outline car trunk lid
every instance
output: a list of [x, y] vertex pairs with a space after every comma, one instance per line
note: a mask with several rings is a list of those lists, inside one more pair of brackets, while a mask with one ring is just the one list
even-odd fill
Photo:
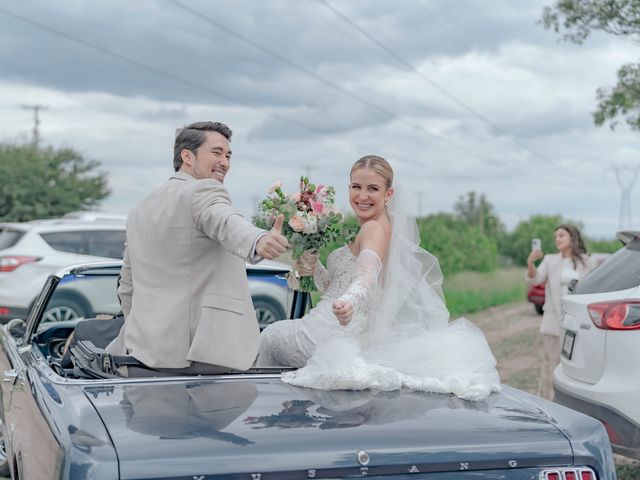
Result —
[[561, 338], [562, 350], [561, 362], [564, 373], [574, 379], [590, 384], [594, 384], [599, 381], [606, 367], [607, 359], [619, 352], [611, 351], [611, 348], [615, 349], [615, 342], [608, 348], [610, 337], [616, 338], [623, 337], [635, 338], [637, 331], [616, 331], [599, 328], [592, 321], [589, 311], [589, 305], [605, 302], [610, 303], [628, 299], [639, 298], [640, 294], [640, 287], [620, 291], [579, 295], [568, 295], [563, 298], [563, 306], [564, 312], [562, 320], [563, 334]]
[[599, 380], [604, 370], [605, 347], [607, 331], [595, 327], [591, 319], [587, 308], [589, 304], [595, 302], [598, 295], [570, 295], [563, 298], [563, 307], [564, 311], [561, 324], [564, 331], [560, 339], [562, 350], [561, 361], [564, 372], [570, 377], [580, 381], [593, 384]]
[[572, 462], [572, 448], [566, 437], [540, 409], [508, 392], [494, 394], [485, 401], [469, 402], [447, 395], [413, 392], [389, 392], [319, 391], [283, 385], [276, 376], [244, 377], [235, 376], [222, 379], [205, 379], [201, 381], [134, 381], [105, 387], [86, 387], [85, 391], [106, 425], [119, 457], [121, 478], [171, 478], [238, 473], [282, 477], [290, 475], [311, 475], [341, 477], [348, 475], [405, 474], [411, 471], [450, 471], [522, 468], [535, 465], [566, 465]]

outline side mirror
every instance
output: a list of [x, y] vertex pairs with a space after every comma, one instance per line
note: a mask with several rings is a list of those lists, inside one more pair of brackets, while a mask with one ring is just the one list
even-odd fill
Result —
[[14, 318], [8, 322], [6, 328], [10, 335], [15, 338], [22, 338], [26, 331], [26, 324], [24, 320], [18, 318]]

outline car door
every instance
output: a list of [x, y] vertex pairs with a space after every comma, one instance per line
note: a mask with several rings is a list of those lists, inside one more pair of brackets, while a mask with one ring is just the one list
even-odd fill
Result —
[[[26, 340], [33, 333], [27, 329], [23, 336], [11, 334], [12, 327], [11, 323], [2, 327], [1, 334], [0, 369], [2, 400], [2, 411], [1, 416], [7, 461], [18, 470], [17, 474], [18, 478], [54, 478], [59, 467], [58, 462], [60, 447], [41, 410], [38, 397], [43, 388], [39, 384], [37, 371], [34, 367], [35, 359], [31, 351], [32, 345]], [[29, 319], [39, 314], [57, 281], [56, 277], [50, 277], [45, 284], [43, 292], [37, 299]]]
[[0, 426], [2, 449], [2, 458], [0, 458], [0, 474], [6, 475], [8, 472], [9, 464], [12, 463], [13, 455], [12, 443], [15, 424], [13, 416], [10, 412], [13, 389], [20, 372], [24, 369], [24, 365], [18, 354], [16, 341], [9, 333], [7, 325], [3, 325], [0, 331], [0, 391], [1, 399]]

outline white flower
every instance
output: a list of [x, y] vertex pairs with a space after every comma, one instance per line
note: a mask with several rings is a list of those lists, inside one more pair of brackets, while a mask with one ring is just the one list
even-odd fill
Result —
[[317, 218], [314, 216], [305, 216], [304, 223], [303, 233], [306, 234], [312, 234], [317, 232]]
[[281, 188], [283, 184], [284, 183], [280, 180], [278, 180], [271, 185], [268, 191], [270, 193], [274, 193], [276, 190]]

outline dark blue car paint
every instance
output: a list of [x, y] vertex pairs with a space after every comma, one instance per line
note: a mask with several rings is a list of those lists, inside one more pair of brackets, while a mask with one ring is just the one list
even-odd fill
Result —
[[[281, 383], [277, 375], [233, 375], [216, 377], [97, 380], [64, 379], [53, 372], [38, 345], [19, 345], [3, 326], [0, 330], [0, 372], [18, 371], [13, 382], [2, 382], [2, 417], [9, 458], [14, 460], [21, 478], [160, 478], [187, 479], [240, 478], [337, 478], [346, 476], [391, 478], [474, 479], [537, 479], [540, 467], [582, 465], [594, 468], [600, 480], [613, 480], [615, 475], [608, 439], [601, 424], [586, 416], [509, 387], [481, 402], [467, 402], [450, 395], [410, 392], [326, 392], [297, 388]], [[360, 449], [368, 452], [369, 464], [359, 464], [356, 454]]]

